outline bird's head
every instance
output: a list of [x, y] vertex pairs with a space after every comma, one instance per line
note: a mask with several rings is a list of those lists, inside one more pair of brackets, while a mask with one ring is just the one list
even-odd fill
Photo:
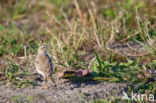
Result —
[[46, 53], [48, 49], [48, 45], [42, 45], [44, 46], [40, 46], [38, 50], [38, 53]]

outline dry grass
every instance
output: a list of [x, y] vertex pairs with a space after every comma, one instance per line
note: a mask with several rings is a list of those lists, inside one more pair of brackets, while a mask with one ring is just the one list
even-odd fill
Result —
[[[16, 71], [17, 67], [19, 71], [34, 72], [34, 68], [33, 63], [38, 47], [38, 43], [42, 42], [48, 44], [50, 47], [49, 52], [51, 55], [54, 63], [55, 71], [61, 71], [64, 69], [80, 69], [92, 69], [94, 70], [103, 69], [104, 64], [98, 61], [106, 62], [111, 65], [119, 66], [118, 64], [122, 63], [129, 66], [126, 68], [132, 68], [137, 65], [139, 70], [139, 74], [143, 67], [139, 67], [140, 63], [148, 69], [155, 71], [156, 46], [156, 30], [155, 32], [156, 24], [156, 13], [155, 8], [156, 0], [117, 0], [119, 1], [109, 0], [104, 1], [102, 0], [93, 0], [89, 1], [77, 0], [64, 0], [66, 1], [58, 0], [40, 0], [42, 1], [34, 0], [12, 0], [8, 1], [1, 0], [0, 3], [0, 59], [0, 71], [9, 72], [11, 68], [15, 68]], [[140, 45], [137, 47], [133, 49], [133, 45], [127, 44], [132, 41], [136, 41]], [[121, 50], [111, 48], [113, 44], [117, 44], [118, 43], [122, 46]], [[128, 63], [129, 59], [133, 59], [137, 62], [136, 65], [131, 65]], [[127, 47], [125, 52], [123, 48], [125, 42]], [[101, 69], [99, 65], [102, 65]], [[100, 59], [98, 60], [98, 55]], [[133, 51], [129, 52], [126, 51]], [[10, 63], [7, 65], [5, 64]]]

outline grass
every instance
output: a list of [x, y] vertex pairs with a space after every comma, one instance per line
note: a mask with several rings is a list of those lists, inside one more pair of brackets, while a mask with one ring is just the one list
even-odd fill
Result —
[[[38, 44], [42, 41], [50, 46], [49, 52], [52, 56], [54, 64], [54, 68], [56, 72], [61, 71], [66, 68], [79, 69], [92, 69], [95, 73], [93, 78], [96, 80], [104, 79], [110, 82], [123, 82], [137, 85], [137, 88], [129, 87], [131, 91], [137, 91], [141, 93], [151, 93], [156, 94], [155, 89], [155, 75], [154, 71], [156, 70], [156, 34], [155, 27], [156, 29], [155, 11], [156, 7], [154, 6], [155, 2], [146, 0], [120, 0], [116, 1], [110, 0], [105, 1], [101, 0], [97, 1], [90, 0], [92, 1], [64, 0], [66, 1], [59, 0], [55, 1], [55, 0], [18, 0], [6, 1], [2, 0], [0, 3], [0, 51], [0, 65], [5, 65], [0, 67], [0, 71], [5, 73], [11, 80], [15, 79], [21, 75], [20, 72], [28, 73], [34, 70], [33, 61], [38, 49]], [[126, 43], [131, 41], [135, 41], [144, 47], [147, 53], [149, 54], [145, 55], [142, 53], [137, 54], [137, 50], [142, 48], [133, 48], [129, 47], [129, 51], [134, 52], [130, 54], [114, 50], [110, 48], [114, 41], [121, 44]], [[14, 84], [18, 87], [25, 87], [27, 83], [33, 86], [35, 84], [30, 81], [24, 80]], [[22, 57], [25, 59], [18, 59]], [[86, 81], [89, 78], [85, 78]]]

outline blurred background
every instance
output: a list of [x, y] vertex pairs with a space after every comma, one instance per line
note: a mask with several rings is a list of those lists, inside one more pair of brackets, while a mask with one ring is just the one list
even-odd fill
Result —
[[26, 72], [34, 71], [34, 58], [37, 53], [38, 43], [48, 44], [50, 46], [49, 53], [52, 57], [54, 64], [55, 71], [58, 72], [68, 68], [69, 69], [90, 69], [96, 72], [95, 76], [102, 76], [110, 77], [113, 82], [123, 81], [135, 83], [140, 83], [138, 91], [155, 93], [156, 87], [154, 82], [155, 80], [156, 58], [156, 0], [0, 0], [0, 71], [5, 73], [10, 76], [9, 73], [18, 75], [19, 71]]

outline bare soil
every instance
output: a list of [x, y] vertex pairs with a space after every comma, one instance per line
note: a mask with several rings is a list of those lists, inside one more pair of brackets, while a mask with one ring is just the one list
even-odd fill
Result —
[[8, 102], [8, 103], [12, 102], [19, 103], [27, 102], [36, 103], [65, 103], [76, 103], [89, 102], [95, 99], [106, 99], [111, 100], [119, 98], [122, 98], [123, 94], [124, 93], [122, 92], [127, 90], [127, 85], [122, 83], [116, 83], [100, 82], [94, 81], [76, 82], [67, 82], [62, 79], [55, 79], [57, 83], [57, 87], [54, 87], [52, 86], [47, 89], [40, 89], [41, 83], [43, 82], [39, 81], [38, 80], [37, 86], [34, 86], [23, 88], [9, 87], [3, 84], [0, 85], [0, 103], [4, 103]]

